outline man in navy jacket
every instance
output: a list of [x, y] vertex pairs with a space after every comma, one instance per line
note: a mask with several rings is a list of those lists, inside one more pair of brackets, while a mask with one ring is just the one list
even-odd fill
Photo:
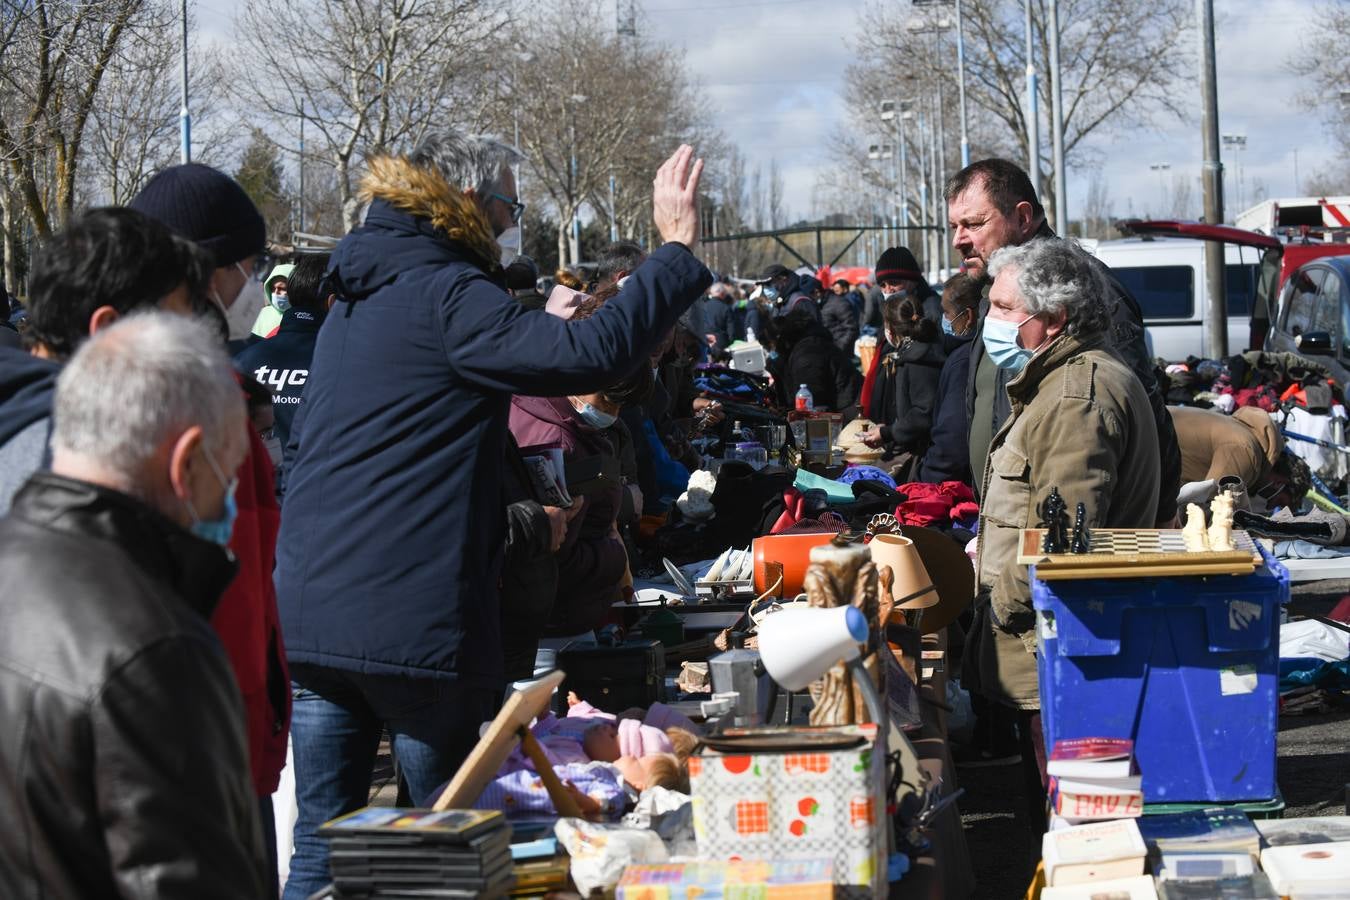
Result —
[[575, 324], [512, 301], [503, 286], [497, 237], [521, 214], [510, 165], [519, 157], [497, 141], [444, 132], [428, 138], [409, 156], [372, 158], [361, 192], [370, 205], [364, 224], [339, 243], [329, 273], [338, 299], [321, 330], [292, 444], [297, 447], [284, 501], [276, 578], [294, 690], [293, 740], [299, 816], [286, 898], [305, 898], [328, 882], [326, 842], [313, 832], [325, 820], [365, 804], [381, 728], [387, 727], [411, 796], [419, 803], [452, 776], [477, 739], [479, 723], [491, 717], [504, 680], [497, 585], [504, 544], [503, 465], [510, 395], [566, 396], [595, 392], [646, 362], [655, 343], [711, 282], [711, 274], [693, 255], [699, 235], [696, 199], [702, 165], [684, 145], [658, 171], [654, 184], [654, 217], [664, 242], [595, 316]]

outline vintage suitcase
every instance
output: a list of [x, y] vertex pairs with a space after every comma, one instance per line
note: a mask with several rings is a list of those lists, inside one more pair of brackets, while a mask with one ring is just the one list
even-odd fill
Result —
[[631, 707], [645, 707], [664, 698], [665, 664], [663, 646], [658, 640], [629, 641], [612, 647], [571, 642], [558, 652], [556, 665], [567, 677], [555, 696], [555, 702], [565, 712], [567, 692], [575, 692], [579, 698], [604, 711], [617, 714]]

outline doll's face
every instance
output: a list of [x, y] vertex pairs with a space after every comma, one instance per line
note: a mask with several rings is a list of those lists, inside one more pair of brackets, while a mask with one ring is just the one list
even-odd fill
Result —
[[605, 722], [594, 725], [587, 729], [583, 737], [583, 750], [589, 758], [596, 761], [613, 762], [619, 759], [620, 753], [617, 728], [613, 723]]

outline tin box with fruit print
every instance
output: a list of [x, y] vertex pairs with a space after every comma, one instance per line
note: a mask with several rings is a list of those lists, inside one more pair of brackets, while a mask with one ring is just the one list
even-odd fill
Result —
[[706, 747], [689, 759], [695, 830], [700, 858], [710, 860], [832, 858], [837, 897], [885, 897], [887, 840], [884, 792], [884, 760], [874, 750], [875, 726], [865, 725], [825, 729], [803, 729], [804, 737], [832, 734], [853, 739], [846, 748], [828, 749], [828, 741], [804, 739], [799, 748], [780, 745], [772, 750], [718, 751]]

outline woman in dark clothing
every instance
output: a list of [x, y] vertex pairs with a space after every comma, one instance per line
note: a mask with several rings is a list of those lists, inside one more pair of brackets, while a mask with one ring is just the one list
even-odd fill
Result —
[[864, 433], [864, 441], [874, 446], [884, 445], [892, 454], [907, 453], [918, 459], [929, 447], [941, 369], [946, 357], [938, 326], [925, 316], [922, 300], [914, 297], [890, 297], [885, 304], [882, 312], [889, 342], [895, 349], [882, 359], [873, 406], [878, 414], [878, 423]]
[[830, 334], [816, 319], [810, 310], [803, 309], [792, 312], [778, 320], [774, 344], [781, 369], [776, 372], [780, 403], [791, 409], [796, 394], [803, 383], [808, 386], [816, 409], [844, 412], [856, 404], [862, 378], [852, 362], [834, 343]]
[[981, 288], [979, 283], [964, 273], [958, 273], [946, 282], [942, 297], [944, 345], [948, 355], [941, 372], [931, 435], [931, 445], [921, 462], [915, 480], [930, 483], [956, 481], [971, 484], [968, 429], [965, 401], [972, 339], [978, 322]]

